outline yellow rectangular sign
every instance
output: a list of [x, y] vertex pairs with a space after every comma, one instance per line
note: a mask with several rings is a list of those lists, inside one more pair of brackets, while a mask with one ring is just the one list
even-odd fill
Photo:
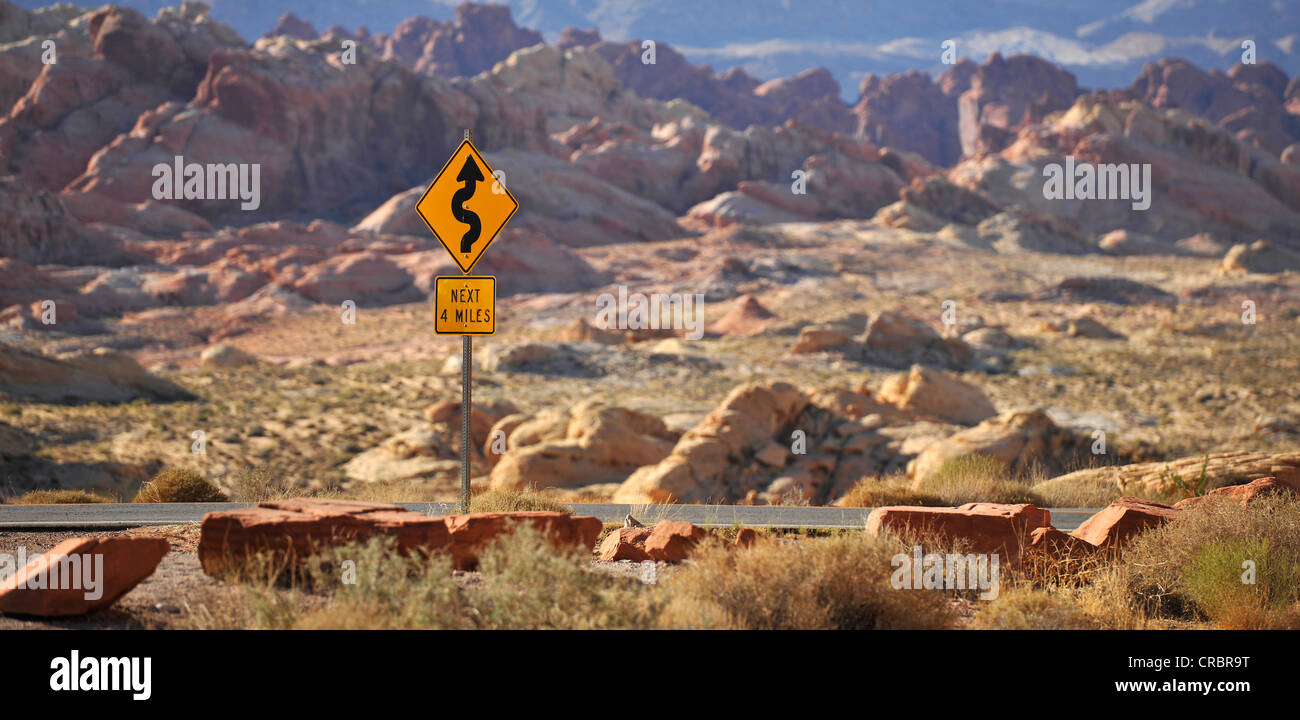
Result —
[[435, 333], [440, 334], [477, 335], [491, 335], [495, 333], [496, 310], [496, 276], [436, 276], [435, 281]]

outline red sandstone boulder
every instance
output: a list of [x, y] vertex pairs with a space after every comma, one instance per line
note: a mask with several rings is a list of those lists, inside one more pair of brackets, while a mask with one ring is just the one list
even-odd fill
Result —
[[208, 513], [202, 520], [198, 554], [205, 573], [215, 574], [230, 562], [237, 562], [262, 551], [286, 556], [292, 561], [298, 561], [322, 548], [354, 542], [364, 542], [374, 537], [386, 536], [395, 538], [398, 550], [403, 551], [419, 548], [431, 550], [447, 547], [450, 543], [448, 528], [442, 519], [408, 511], [397, 505], [358, 502], [345, 500], [306, 498], [296, 498], [280, 501], [263, 502], [252, 508]]
[[966, 540], [970, 551], [978, 553], [1000, 553], [1012, 561], [1018, 558], [1022, 548], [1028, 544], [1032, 532], [1039, 528], [1050, 526], [1050, 511], [1028, 504], [969, 503], [958, 507], [928, 507], [894, 506], [876, 508], [867, 519], [866, 532], [876, 536], [887, 530], [898, 533], [906, 531], [923, 535], [935, 535], [943, 541]]
[[1070, 534], [1095, 546], [1106, 548], [1117, 548], [1144, 530], [1161, 525], [1175, 517], [1177, 512], [1174, 507], [1160, 503], [1132, 497], [1122, 497], [1112, 502], [1109, 506], [1087, 520]]
[[1051, 558], [1059, 560], [1074, 559], [1081, 559], [1092, 555], [1097, 551], [1096, 547], [1081, 539], [1050, 526], [1037, 528], [1031, 532], [1028, 551], [1042, 553]]
[[1297, 494], [1297, 489], [1291, 485], [1285, 484], [1274, 477], [1267, 477], [1258, 479], [1246, 484], [1219, 488], [1211, 491], [1202, 496], [1187, 498], [1175, 504], [1174, 509], [1180, 511], [1198, 505], [1208, 498], [1228, 499], [1244, 505], [1248, 504], [1257, 498], [1281, 494]]
[[656, 524], [645, 541], [645, 551], [653, 560], [677, 564], [685, 559], [699, 542], [709, 535], [707, 531], [688, 522], [664, 520]]
[[[602, 542], [598, 552], [598, 560], [603, 561], [629, 560], [635, 562], [651, 560], [659, 562], [678, 563], [686, 559], [697, 544], [710, 535], [707, 531], [688, 522], [674, 521], [662, 521], [651, 527], [620, 528], [608, 534]], [[751, 548], [762, 539], [753, 528], [741, 528], [731, 547], [739, 549]]]
[[726, 336], [745, 336], [757, 334], [773, 322], [778, 317], [751, 295], [744, 295], [737, 299], [730, 310], [715, 325], [710, 328], [711, 332]]
[[629, 560], [635, 562], [641, 562], [651, 559], [645, 550], [645, 542], [652, 532], [652, 528], [638, 527], [629, 527], [618, 529], [608, 534], [601, 543], [598, 554], [598, 560], [609, 561]]
[[252, 508], [210, 513], [203, 518], [198, 554], [206, 573], [215, 574], [224, 566], [260, 552], [270, 552], [296, 562], [324, 548], [382, 537], [394, 538], [398, 552], [448, 550], [457, 569], [476, 568], [479, 554], [497, 537], [509, 531], [513, 522], [527, 522], [547, 536], [556, 547], [593, 547], [602, 525], [595, 517], [578, 517], [556, 512], [481, 513], [430, 517], [393, 505], [329, 499], [299, 498], [280, 501], [263, 502]]
[[747, 549], [754, 547], [761, 539], [757, 531], [752, 528], [744, 527], [739, 530], [733, 545], [737, 548]]
[[472, 569], [478, 565], [478, 556], [496, 538], [510, 531], [513, 523], [522, 523], [530, 525], [547, 537], [554, 546], [561, 549], [579, 547], [589, 550], [593, 548], [602, 528], [602, 524], [598, 518], [587, 516], [575, 516], [560, 512], [533, 511], [508, 513], [501, 512], [449, 515], [442, 518], [450, 535], [450, 549], [456, 569]]
[[60, 543], [45, 554], [34, 558], [15, 573], [0, 582], [0, 613], [8, 615], [25, 615], [55, 617], [83, 615], [108, 607], [153, 573], [171, 547], [165, 539], [150, 537], [110, 537], [106, 538], [73, 538]]

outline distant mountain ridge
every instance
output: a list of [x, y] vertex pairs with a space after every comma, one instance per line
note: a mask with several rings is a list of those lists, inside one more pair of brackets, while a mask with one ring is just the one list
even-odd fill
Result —
[[[1182, 57], [1202, 68], [1226, 70], [1240, 59], [1242, 39], [1254, 39], [1259, 59], [1271, 61], [1292, 76], [1300, 72], [1300, 3], [1289, 0], [1098, 0], [1064, 3], [1054, 0], [989, 0], [979, 3], [812, 0], [716, 0], [706, 3], [683, 0], [564, 0], [511, 0], [506, 3], [520, 27], [535, 30], [554, 42], [566, 28], [597, 29], [603, 37], [616, 41], [645, 38], [672, 44], [695, 64], [708, 64], [721, 72], [737, 67], [762, 80], [793, 75], [814, 66], [826, 66], [849, 95], [869, 71], [880, 74], [919, 69], [937, 75], [945, 69], [940, 62], [940, 43], [954, 38], [959, 56], [981, 61], [994, 52], [1035, 54], [1070, 70], [1085, 88], [1108, 88], [1127, 84], [1145, 64], [1167, 56]], [[321, 29], [336, 26], [384, 32], [415, 15], [450, 21], [457, 0], [283, 0], [273, 3], [252, 3], [241, 0], [212, 0], [212, 16], [252, 39], [272, 28], [283, 13], [292, 13]], [[152, 16], [161, 8], [178, 3], [162, 0], [132, 0], [122, 3]], [[22, 0], [17, 4], [30, 9], [48, 4], [40, 0]]]
[[[839, 83], [827, 69], [818, 67], [764, 82], [738, 67], [717, 74], [708, 65], [697, 65], [667, 42], [656, 45], [654, 64], [644, 63], [645, 47], [638, 40], [608, 41], [596, 30], [566, 28], [553, 44], [560, 49], [587, 47], [610, 62], [620, 83], [640, 96], [662, 100], [686, 99], [739, 131], [750, 125], [775, 126], [791, 121], [916, 153], [932, 164], [949, 167], [961, 158], [1004, 150], [1020, 127], [1070, 107], [1084, 89], [1070, 70], [1034, 55], [993, 53], [981, 64], [963, 58], [932, 79], [926, 72], [867, 74], [861, 81], [856, 99], [846, 103]], [[1202, 115], [1276, 156], [1300, 138], [1300, 82], [1289, 80], [1285, 72], [1266, 59], [1253, 65], [1235, 64], [1226, 75], [1217, 71], [1207, 73], [1184, 59], [1164, 58], [1144, 66], [1130, 86], [1110, 92], [1159, 107], [1176, 107]], [[518, 27], [506, 6], [468, 3], [457, 6], [453, 21], [416, 17], [402, 21], [391, 34], [372, 34], [364, 26], [352, 31], [336, 26], [326, 30], [324, 36], [356, 39], [384, 58], [394, 60], [419, 73], [451, 77], [476, 75], [518, 50], [542, 42], [540, 33]], [[313, 40], [322, 36], [309, 21], [285, 13], [266, 36], [286, 35]]]

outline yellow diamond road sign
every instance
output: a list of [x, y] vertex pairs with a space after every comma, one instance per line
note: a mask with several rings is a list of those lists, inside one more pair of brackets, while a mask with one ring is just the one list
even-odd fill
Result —
[[416, 211], [450, 254], [462, 271], [468, 274], [517, 209], [519, 204], [502, 183], [498, 182], [490, 167], [470, 141], [465, 138], [416, 204]]

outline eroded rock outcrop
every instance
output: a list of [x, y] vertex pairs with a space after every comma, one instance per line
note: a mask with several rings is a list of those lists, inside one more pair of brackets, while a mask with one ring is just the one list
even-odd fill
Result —
[[40, 66], [39, 73], [0, 123], [0, 153], [8, 169], [39, 189], [59, 190], [83, 172], [92, 156], [118, 135], [130, 131], [140, 115], [164, 103], [189, 101], [208, 68], [209, 55], [216, 49], [242, 47], [246, 45], [232, 29], [207, 17], [207, 6], [189, 1], [180, 8], [167, 8], [151, 20], [134, 9], [108, 6], [89, 12], [57, 33], [58, 63]]
[[1218, 71], [1206, 72], [1181, 59], [1164, 58], [1145, 66], [1130, 88], [1131, 93], [1157, 108], [1179, 108], [1199, 115], [1235, 134], [1238, 139], [1277, 154], [1300, 138], [1300, 121], [1294, 113], [1288, 114], [1283, 105], [1288, 78], [1277, 66], [1267, 61], [1249, 65], [1238, 63], [1225, 74]]
[[908, 373], [894, 376], [886, 380], [877, 395], [880, 400], [893, 404], [902, 410], [918, 417], [935, 417], [947, 422], [972, 425], [996, 415], [996, 409], [980, 389], [936, 370], [915, 364]]
[[[1001, 152], [963, 161], [949, 172], [951, 182], [976, 190], [1001, 207], [1017, 206], [1036, 215], [1065, 220], [1087, 236], [1100, 236], [1120, 228], [1174, 248], [1179, 240], [1206, 232], [1218, 242], [1252, 242], [1262, 237], [1291, 247], [1300, 227], [1300, 167], [1282, 162], [1278, 157], [1251, 145], [1205, 118], [1104, 93], [1081, 94], [1068, 109], [1021, 127]], [[1122, 181], [1109, 181], [1105, 198], [1048, 196], [1043, 190], [1050, 164], [1058, 169], [1090, 167], [1129, 174], [1126, 193]], [[1077, 176], [1064, 181], [1080, 182]]]
[[192, 400], [196, 397], [176, 384], [147, 372], [131, 357], [121, 352], [100, 348], [90, 352], [59, 358], [46, 357], [5, 345], [0, 345], [0, 392], [16, 397], [51, 403], [119, 403], [141, 398], [159, 401]]
[[[448, 400], [430, 405], [425, 412], [427, 424], [411, 428], [389, 438], [378, 446], [358, 454], [341, 467], [349, 479], [361, 482], [384, 482], [400, 480], [413, 480], [453, 492], [458, 487], [460, 447], [460, 401]], [[472, 467], [481, 469], [489, 466], [483, 451], [496, 421], [517, 412], [513, 405], [504, 402], [496, 403], [478, 401], [473, 403], [470, 420], [470, 455]]]
[[963, 92], [958, 103], [960, 140], [965, 155], [976, 155], [1001, 150], [1001, 143], [1010, 139], [1012, 131], [1023, 123], [1039, 118], [1052, 111], [1069, 107], [1080, 90], [1073, 74], [1043, 59], [1028, 55], [1013, 55], [1006, 59], [999, 53], [993, 53], [986, 62], [976, 68], [970, 79], [970, 88]]
[[812, 388], [802, 391], [782, 381], [738, 386], [703, 420], [680, 438], [670, 454], [660, 462], [639, 468], [618, 488], [613, 501], [632, 503], [697, 502], [798, 502], [827, 503], [846, 493], [861, 477], [883, 473], [900, 462], [898, 442], [877, 429], [889, 422], [904, 423], [909, 419], [894, 406], [875, 400], [867, 390], [854, 391], [837, 388]]
[[1124, 494], [1150, 497], [1178, 493], [1180, 481], [1187, 486], [1200, 485], [1204, 475], [1203, 490], [1210, 490], [1233, 485], [1239, 485], [1264, 477], [1272, 477], [1281, 483], [1300, 488], [1300, 453], [1272, 453], [1248, 451], [1237, 451], [1188, 457], [1168, 462], [1149, 462], [1117, 466], [1083, 469], [1053, 478], [1050, 482], [1063, 485], [1078, 484], [1110, 484]]
[[790, 353], [795, 355], [816, 352], [837, 352], [857, 361], [889, 368], [906, 369], [918, 364], [956, 370], [963, 369], [969, 365], [974, 356], [972, 348], [959, 338], [944, 338], [925, 323], [897, 311], [883, 311], [871, 315], [862, 334], [851, 338], [849, 326], [843, 322], [803, 327]]
[[490, 479], [492, 489], [512, 490], [555, 487], [572, 488], [605, 483], [620, 483], [637, 468], [657, 463], [669, 454], [678, 435], [669, 430], [660, 419], [624, 408], [610, 406], [596, 401], [585, 401], [566, 411], [547, 411], [531, 416], [511, 415], [499, 421], [489, 435], [500, 429], [506, 449], [493, 468]]
[[1056, 472], [1077, 465], [1090, 457], [1090, 440], [1070, 430], [1059, 427], [1041, 410], [1015, 410], [985, 420], [974, 427], [959, 432], [925, 448], [908, 467], [909, 476], [922, 481], [938, 471], [945, 463], [958, 458], [980, 455], [990, 457], [1006, 465], [1012, 474], [1030, 469], [1035, 464]]

